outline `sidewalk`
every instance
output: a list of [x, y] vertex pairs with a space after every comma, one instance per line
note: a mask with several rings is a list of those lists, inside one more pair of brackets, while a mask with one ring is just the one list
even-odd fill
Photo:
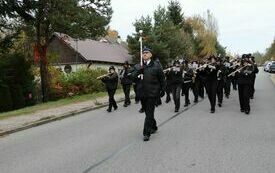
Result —
[[[54, 121], [60, 120], [71, 116], [77, 115], [77, 114], [107, 106], [108, 102], [108, 96], [107, 96], [99, 98], [88, 101], [68, 105], [50, 109], [39, 111], [35, 113], [31, 114], [8, 118], [0, 121], [0, 136], [8, 135], [9, 134], [30, 128], [44, 124]], [[123, 92], [115, 95], [116, 102], [120, 102], [124, 100], [124, 96]]]

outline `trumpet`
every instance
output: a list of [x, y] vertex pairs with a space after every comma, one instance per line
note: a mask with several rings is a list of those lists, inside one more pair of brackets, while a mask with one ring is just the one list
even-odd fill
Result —
[[234, 74], [238, 72], [239, 72], [243, 69], [248, 66], [251, 66], [251, 64], [248, 64], [244, 66], [239, 68], [233, 72], [228, 75], [228, 77], [236, 75]]
[[98, 80], [102, 79], [103, 78], [107, 77], [113, 73], [108, 73], [103, 75], [102, 75], [96, 78]]
[[170, 68], [164, 69], [163, 72], [166, 73], [167, 73], [167, 72], [172, 70], [171, 66]]

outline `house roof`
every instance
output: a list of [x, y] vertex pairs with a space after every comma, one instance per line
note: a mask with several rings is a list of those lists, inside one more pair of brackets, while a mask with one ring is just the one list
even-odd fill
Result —
[[83, 40], [77, 40], [65, 34], [59, 33], [54, 33], [54, 36], [59, 37], [57, 38], [61, 39], [69, 46], [77, 52], [84, 58], [88, 61], [108, 62], [115, 63], [121, 63], [121, 64], [127, 61], [130, 63], [132, 62], [132, 57], [128, 52], [127, 48], [120, 44], [112, 44], [110, 43], [97, 41], [89, 39]]

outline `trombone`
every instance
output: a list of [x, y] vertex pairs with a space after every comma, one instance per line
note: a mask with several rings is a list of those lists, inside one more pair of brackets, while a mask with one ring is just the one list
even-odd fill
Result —
[[96, 78], [98, 80], [102, 79], [103, 78], [107, 77], [113, 73], [108, 73], [103, 75], [102, 75]]

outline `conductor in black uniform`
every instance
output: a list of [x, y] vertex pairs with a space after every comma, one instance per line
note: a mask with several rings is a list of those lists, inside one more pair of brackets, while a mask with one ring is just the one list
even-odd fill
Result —
[[137, 93], [141, 99], [142, 104], [143, 104], [146, 117], [145, 119], [143, 133], [144, 137], [143, 140], [147, 142], [150, 138], [151, 134], [155, 133], [158, 130], [155, 118], [154, 117], [155, 105], [157, 98], [162, 97], [165, 95], [165, 91], [166, 85], [164, 73], [162, 68], [160, 64], [152, 60], [152, 54], [150, 49], [148, 48], [144, 48], [142, 52], [143, 54], [143, 65], [139, 64], [135, 65], [134, 70], [131, 75], [133, 79], [137, 79], [137, 78], [141, 77], [141, 81], [138, 83], [137, 88]]

